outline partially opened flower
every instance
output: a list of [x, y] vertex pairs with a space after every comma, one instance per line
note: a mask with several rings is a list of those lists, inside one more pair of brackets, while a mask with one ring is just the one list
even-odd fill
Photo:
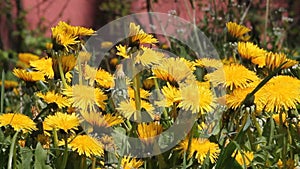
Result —
[[47, 116], [45, 120], [44, 121], [44, 125], [49, 127], [52, 129], [59, 129], [64, 130], [67, 134], [69, 131], [74, 132], [74, 130], [77, 130], [80, 123], [78, 116], [73, 113], [74, 114], [68, 114], [60, 112], [58, 112], [54, 114], [56, 115], [51, 115]]
[[143, 165], [143, 161], [139, 160], [138, 160], [135, 158], [133, 158], [129, 156], [125, 156], [122, 158], [121, 165], [122, 169], [137, 169]]
[[140, 27], [141, 26], [137, 25], [136, 24], [131, 22], [129, 26], [130, 30], [128, 31], [130, 31], [128, 36], [131, 37], [131, 41], [134, 42], [139, 42], [141, 44], [153, 44], [158, 43], [158, 40], [157, 39], [153, 37], [153, 35], [145, 33]]
[[87, 135], [77, 135], [69, 144], [69, 145], [73, 151], [75, 151], [80, 155], [84, 155], [88, 157], [97, 156], [103, 156], [104, 154], [103, 145], [95, 139]]
[[[207, 154], [209, 158], [212, 163], [215, 163], [221, 151], [218, 145], [218, 144], [211, 142], [207, 139], [199, 138], [192, 138], [188, 155], [188, 159], [192, 158], [195, 154], [195, 157], [198, 161], [199, 164], [202, 164], [207, 156]], [[188, 145], [189, 139], [185, 139], [180, 143], [179, 144], [177, 148], [174, 149], [179, 150], [180, 150], [180, 154], [183, 155], [185, 151], [186, 153], [188, 150]]]
[[52, 79], [54, 76], [54, 72], [52, 68], [52, 58], [41, 58], [41, 59], [33, 61], [30, 61], [30, 67], [31, 65], [34, 69], [43, 73], [50, 79]]
[[157, 136], [162, 133], [163, 129], [162, 125], [156, 122], [151, 122], [148, 124], [144, 123], [138, 124], [137, 131], [138, 135], [142, 142], [146, 144], [147, 145], [153, 144], [155, 136]]
[[23, 114], [17, 113], [8, 113], [4, 114], [1, 114], [0, 117], [0, 127], [3, 126], [9, 125], [16, 131], [22, 130], [24, 133], [34, 131], [32, 130], [37, 130], [36, 125], [33, 120], [32, 120], [27, 116]]
[[231, 64], [233, 65], [224, 65], [223, 69], [219, 69], [213, 72], [206, 75], [205, 78], [209, 81], [213, 83], [215, 87], [215, 85], [222, 85], [232, 90], [236, 88], [245, 88], [249, 86], [253, 82], [259, 80], [255, 73], [249, 70], [245, 67], [241, 65], [235, 64]]
[[22, 67], [25, 68], [29, 67], [29, 65], [30, 61], [34, 61], [39, 59], [39, 56], [36, 55], [31, 53], [19, 53], [18, 55], [19, 61]]
[[95, 105], [99, 106], [101, 109], [105, 109], [106, 103], [105, 105], [105, 100], [107, 100], [107, 96], [98, 88], [90, 87], [92, 86], [79, 85], [75, 85], [71, 87], [69, 87], [63, 91], [63, 94], [69, 97], [69, 101], [73, 104], [73, 106], [85, 112], [88, 111], [96, 111], [96, 109]]
[[240, 39], [244, 41], [246, 41], [250, 39], [250, 36], [246, 34], [251, 31], [250, 29], [242, 25], [240, 25], [234, 22], [229, 22], [227, 23], [226, 24], [227, 30], [231, 36], [235, 37], [236, 38]]
[[243, 59], [249, 60], [253, 63], [261, 67], [265, 66], [266, 53], [267, 53], [265, 50], [260, 48], [256, 45], [251, 42], [238, 42], [238, 52]]
[[50, 91], [45, 94], [43, 94], [40, 92], [36, 94], [38, 97], [42, 98], [45, 102], [49, 104], [49, 103], [53, 103], [57, 104], [58, 107], [61, 108], [68, 106], [70, 106], [70, 104], [67, 97], [65, 97], [59, 94], [54, 92], [55, 91]]
[[271, 70], [273, 70], [277, 68], [281, 65], [283, 66], [280, 68], [285, 69], [291, 67], [299, 63], [298, 62], [298, 61], [290, 59], [288, 59], [284, 53], [277, 53], [269, 52], [268, 54], [267, 52], [266, 61], [266, 66]]
[[[14, 88], [18, 86], [18, 82], [14, 81], [6, 80], [5, 79], [4, 84], [5, 89], [9, 89]], [[2, 86], [2, 81], [0, 81], [0, 86]]]
[[29, 72], [23, 69], [16, 69], [16, 67], [13, 71], [13, 74], [17, 77], [27, 82], [35, 82], [41, 80], [41, 81], [45, 81], [45, 77], [44, 76], [45, 74], [41, 72], [33, 72], [35, 71]]
[[116, 46], [118, 52], [116, 54], [123, 57], [123, 58], [128, 59], [130, 57], [127, 51], [127, 46], [126, 45], [124, 46], [120, 44], [121, 45]]

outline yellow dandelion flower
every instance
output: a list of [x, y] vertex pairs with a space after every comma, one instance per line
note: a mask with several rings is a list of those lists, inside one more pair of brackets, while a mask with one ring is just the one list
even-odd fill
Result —
[[195, 60], [195, 61], [194, 65], [197, 66], [204, 68], [213, 68], [218, 69], [223, 67], [223, 65], [222, 61], [215, 59], [206, 58], [203, 58], [199, 59]]
[[[5, 89], [7, 89], [14, 88], [18, 86], [18, 82], [14, 81], [6, 80], [5, 79], [4, 84]], [[2, 81], [0, 81], [0, 86], [2, 86]]]
[[65, 72], [65, 77], [67, 82], [71, 82], [73, 76], [71, 72], [70, 71], [66, 73]]
[[[272, 117], [278, 126], [279, 124], [280, 126], [280, 115], [278, 112], [277, 114], [273, 114]], [[287, 118], [287, 114], [286, 113], [282, 113], [282, 118], [281, 116], [283, 124], [285, 123]]]
[[47, 116], [45, 120], [44, 121], [44, 125], [48, 126], [52, 129], [59, 129], [63, 130], [67, 133], [69, 131], [73, 132], [73, 130], [77, 130], [79, 128], [77, 128], [80, 124], [79, 118], [78, 117], [75, 113], [71, 114], [61, 113], [63, 112], [58, 112], [54, 114], [56, 115], [51, 115]]
[[193, 75], [193, 71], [191, 67], [183, 60], [185, 59], [175, 58], [171, 57], [173, 58], [167, 58], [163, 59], [159, 65], [157, 65], [153, 66], [152, 71], [156, 77], [167, 81], [174, 82], [178, 82], [176, 83], [192, 80], [190, 81], [195, 81], [195, 76]]
[[33, 82], [41, 80], [41, 81], [45, 81], [44, 74], [45, 73], [39, 72], [27, 72], [26, 70], [20, 69], [16, 69], [16, 68], [13, 70], [13, 74], [17, 77], [25, 81], [29, 82]]
[[138, 53], [135, 59], [135, 63], [141, 64], [142, 66], [149, 67], [155, 64], [159, 64], [164, 57], [164, 54], [160, 52], [154, 50], [150, 48], [144, 47], [142, 47], [140, 51]]
[[289, 76], [285, 76], [281, 75], [283, 76], [277, 76], [272, 78], [267, 84], [262, 87], [265, 91], [265, 101], [266, 99], [265, 106], [265, 111], [270, 112], [274, 112], [285, 111], [285, 112], [291, 109], [296, 109], [296, 107], [300, 102], [300, 81], [296, 78]]
[[91, 53], [84, 51], [80, 51], [78, 54], [78, 61], [79, 59], [81, 63], [84, 63], [89, 61], [92, 55]]
[[240, 39], [244, 41], [246, 41], [250, 39], [250, 36], [246, 35], [247, 33], [251, 31], [250, 29], [242, 25], [240, 25], [234, 22], [230, 22], [226, 23], [227, 30], [231, 36], [232, 36], [236, 38]]
[[30, 67], [31, 65], [34, 69], [43, 73], [50, 79], [54, 78], [54, 72], [52, 68], [52, 58], [41, 58], [41, 59], [33, 61], [30, 61]]
[[[132, 99], [128, 100], [130, 101], [123, 101], [118, 105], [117, 109], [124, 117], [128, 119], [133, 115], [135, 115], [137, 111], [135, 101]], [[149, 103], [143, 100], [141, 100], [141, 108], [144, 108], [149, 115], [150, 115], [153, 120], [154, 116], [153, 110], [154, 112], [154, 107]]]
[[75, 67], [77, 60], [75, 56], [73, 55], [65, 55], [61, 57], [63, 71], [65, 72], [69, 72], [70, 71]]
[[245, 59], [249, 60], [253, 63], [261, 67], [265, 66], [266, 54], [267, 52], [263, 49], [260, 48], [256, 45], [251, 42], [238, 42], [238, 52], [243, 59]]
[[253, 152], [246, 151], [241, 153], [239, 150], [237, 153], [236, 152], [232, 154], [233, 158], [235, 154], [236, 154], [235, 159], [241, 166], [245, 166], [243, 165], [249, 166], [251, 162], [254, 158], [254, 156]]
[[113, 88], [114, 86], [114, 79], [113, 75], [112, 75], [108, 72], [100, 68], [100, 69], [97, 70], [95, 77], [96, 82], [101, 86], [105, 88]]
[[39, 56], [35, 55], [31, 53], [19, 53], [18, 56], [19, 60], [21, 63], [22, 64], [23, 64], [25, 68], [29, 67], [29, 65], [30, 61], [34, 61], [39, 59]]
[[154, 140], [154, 137], [162, 133], [163, 129], [162, 125], [156, 122], [151, 122], [148, 124], [144, 123], [138, 124], [137, 131], [138, 135], [142, 142], [148, 145], [153, 144]]
[[1, 114], [0, 117], [0, 127], [3, 126], [9, 125], [16, 131], [22, 130], [24, 133], [34, 131], [32, 130], [37, 130], [36, 125], [33, 120], [32, 120], [27, 116], [23, 114], [17, 113], [8, 113], [4, 114]]
[[54, 92], [55, 91], [50, 91], [45, 94], [40, 93], [42, 92], [37, 93], [36, 95], [41, 98], [47, 103], [49, 104], [52, 103], [58, 104], [56, 105], [60, 108], [66, 107], [71, 105], [70, 104], [67, 98], [68, 97], [65, 97], [59, 94]]
[[[140, 89], [140, 98], [142, 99], [146, 99], [150, 96], [150, 92], [145, 90], [141, 88]], [[134, 89], [130, 87], [128, 89], [128, 93], [130, 98], [135, 98], [134, 93]]]
[[72, 106], [80, 109], [85, 112], [89, 110], [90, 111], [96, 111], [95, 105], [99, 106], [101, 109], [105, 109], [106, 104], [103, 102], [108, 99], [107, 98], [103, 91], [102, 91], [98, 88], [90, 87], [92, 86], [79, 85], [75, 85], [71, 87], [69, 87], [62, 93], [69, 97], [69, 101], [74, 105]]
[[[226, 105], [230, 108], [234, 109], [235, 110], [241, 107], [242, 105], [242, 103], [248, 94], [251, 93], [258, 84], [259, 80], [258, 82], [253, 82], [250, 87], [244, 88], [238, 88], [234, 90], [233, 91], [233, 92], [227, 95], [226, 96]], [[255, 93], [254, 98], [254, 103], [256, 106], [256, 110], [260, 113], [263, 109], [265, 105], [265, 93], [264, 89], [260, 89], [259, 91]]]
[[53, 47], [53, 43], [49, 42], [48, 41], [45, 45], [45, 46], [47, 50], [51, 50]]
[[69, 145], [73, 151], [75, 151], [80, 155], [84, 155], [88, 157], [97, 156], [103, 156], [104, 154], [103, 145], [96, 140], [96, 139], [91, 137], [87, 135], [78, 135], [71, 141]]
[[119, 45], [116, 47], [118, 52], [116, 54], [123, 57], [123, 58], [127, 58], [125, 59], [129, 58], [129, 56], [127, 52], [127, 47], [122, 45]]
[[181, 95], [180, 100], [181, 100], [178, 106], [184, 110], [188, 111], [189, 110], [193, 113], [198, 113], [203, 114], [212, 110], [215, 104], [215, 99], [210, 89], [209, 89], [202, 85], [200, 85], [196, 83], [193, 83], [191, 84], [180, 88], [180, 91]]
[[171, 86], [168, 82], [166, 87], [165, 85], [161, 90], [162, 93], [164, 97], [164, 99], [160, 101], [155, 102], [158, 106], [169, 107], [173, 105], [174, 103], [178, 103], [180, 101], [181, 95], [180, 90], [173, 86]]
[[224, 65], [223, 69], [219, 69], [213, 72], [206, 75], [205, 77], [206, 79], [214, 84], [214, 86], [217, 85], [222, 85], [232, 90], [236, 88], [245, 88], [249, 86], [251, 82], [257, 81], [260, 79], [254, 74], [256, 73], [249, 70], [245, 67], [241, 65], [235, 64], [231, 64], [233, 65]]
[[88, 65], [89, 64], [85, 64], [83, 67], [83, 75], [85, 79], [85, 80], [89, 80], [89, 84], [91, 87], [94, 83], [96, 77], [97, 71], [97, 69]]
[[121, 164], [121, 168], [124, 169], [137, 169], [143, 165], [143, 161], [141, 160], [137, 160], [136, 158], [132, 158], [128, 156], [124, 156], [122, 159]]
[[151, 89], [155, 84], [154, 83], [154, 79], [152, 78], [148, 78], [144, 80], [143, 83], [143, 87], [146, 89]]
[[[190, 146], [189, 154], [188, 155], [188, 159], [192, 158], [195, 153], [195, 158], [197, 159], [199, 164], [202, 164], [204, 161], [208, 153], [209, 153], [209, 158], [212, 163], [215, 163], [220, 153], [220, 150], [218, 144], [210, 142], [208, 139], [196, 138], [192, 138]], [[185, 139], [185, 140], [180, 143], [179, 143], [178, 147], [175, 148], [175, 150], [181, 150], [180, 152], [183, 156], [184, 152], [187, 152], [189, 139]]]
[[95, 31], [92, 29], [79, 26], [72, 26], [72, 31], [74, 35], [79, 36], [88, 36], [95, 35]]
[[137, 41], [141, 44], [153, 44], [158, 43], [158, 40], [157, 39], [153, 37], [153, 35], [145, 33], [140, 27], [141, 26], [137, 25], [136, 24], [131, 22], [129, 27], [130, 29], [129, 35], [127, 36], [131, 37], [132, 42], [136, 42]]
[[113, 43], [109, 41], [103, 41], [105, 42], [101, 42], [100, 47], [101, 45], [101, 48], [109, 49], [110, 48], [113, 46]]
[[103, 115], [102, 114], [101, 112], [83, 112], [81, 114], [84, 120], [93, 125], [100, 127], [109, 127], [123, 123], [124, 120], [119, 116], [115, 116], [111, 114], [107, 114]]
[[268, 54], [267, 52], [266, 59], [266, 67], [267, 67], [271, 70], [273, 70], [277, 68], [282, 64], [285, 62], [285, 63], [281, 68], [285, 69], [293, 66], [299, 63], [298, 62], [298, 61], [290, 59], [288, 59], [284, 53], [277, 53], [269, 52]]

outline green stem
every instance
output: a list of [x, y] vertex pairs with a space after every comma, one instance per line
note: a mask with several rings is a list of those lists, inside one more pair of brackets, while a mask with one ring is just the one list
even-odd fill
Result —
[[77, 58], [78, 65], [79, 79], [79, 85], [82, 85], [83, 84], [82, 80], [82, 76], [83, 77], [81, 64], [80, 57]]
[[91, 169], [96, 169], [96, 159], [93, 155], [92, 160], [92, 164]]
[[86, 157], [85, 156], [81, 156], [81, 164], [80, 169], [85, 169], [86, 161]]
[[61, 167], [61, 169], [65, 169], [66, 167], [68, 156], [68, 140], [66, 139], [68, 139], [66, 135], [64, 137], [65, 147], [64, 152], [63, 159]]
[[62, 66], [62, 60], [61, 56], [58, 56], [58, 63], [59, 71], [61, 78], [64, 88], [68, 87], [67, 86], [66, 80], [64, 74]]
[[17, 137], [19, 133], [19, 131], [17, 131], [14, 135], [12, 141], [12, 143], [10, 147], [8, 162], [8, 169], [12, 169], [12, 168], [14, 169], [16, 166], [16, 145]]
[[5, 85], [5, 73], [3, 69], [2, 72], [2, 79], [1, 84], [2, 82], [1, 89], [1, 109], [0, 113], [2, 114], [4, 111], [4, 99]]
[[133, 81], [133, 85], [134, 93], [135, 101], [136, 111], [135, 116], [135, 120], [141, 121], [141, 111], [140, 113], [141, 107], [140, 91], [141, 82], [140, 84], [140, 73], [137, 73], [134, 78]]
[[58, 139], [57, 130], [55, 129], [53, 129], [53, 145], [56, 152], [56, 156], [58, 159], [59, 153], [58, 143]]
[[195, 124], [193, 124], [193, 126], [189, 134], [188, 146], [186, 151], [184, 152], [183, 167], [184, 168], [186, 168], [187, 159], [186, 155], [187, 157], [187, 154], [189, 154], [191, 146], [192, 139], [193, 137], [193, 133], [195, 128]]
[[256, 128], [260, 138], [262, 135], [262, 131], [260, 126], [256, 118], [255, 113], [251, 113], [253, 114], [250, 116], [252, 116], [252, 120]]

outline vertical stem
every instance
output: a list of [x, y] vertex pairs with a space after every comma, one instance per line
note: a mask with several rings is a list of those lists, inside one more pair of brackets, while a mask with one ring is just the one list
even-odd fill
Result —
[[56, 154], [55, 154], [57, 158], [59, 156], [58, 141], [57, 130], [55, 129], [53, 129], [53, 144], [55, 151]]
[[66, 80], [64, 74], [62, 66], [62, 60], [61, 56], [58, 56], [58, 61], [59, 71], [61, 78], [64, 88], [68, 87], [67, 86]]
[[12, 141], [12, 143], [10, 147], [8, 162], [8, 169], [11, 169], [16, 167], [16, 144], [17, 138], [19, 131], [17, 131], [14, 135]]
[[80, 169], [85, 169], [86, 161], [86, 157], [85, 156], [81, 156], [81, 162], [80, 166], [81, 164]]
[[255, 126], [260, 137], [262, 136], [262, 131], [260, 126], [256, 118], [255, 113], [251, 113], [253, 114], [250, 116], [252, 116], [252, 120]]
[[68, 140], [67, 135], [65, 135], [64, 138], [65, 143], [65, 147], [64, 151], [63, 160], [61, 165], [61, 169], [65, 169], [66, 167], [68, 156], [68, 142], [67, 138]]
[[141, 107], [140, 91], [141, 82], [140, 84], [140, 73], [137, 73], [134, 78], [133, 81], [133, 85], [134, 93], [135, 101], [136, 109], [135, 120], [136, 120], [140, 121], [141, 119], [141, 111], [140, 113]]
[[5, 85], [5, 73], [3, 68], [2, 73], [2, 78], [1, 85], [2, 83], [1, 88], [1, 108], [0, 113], [2, 114], [4, 111], [4, 99]]
[[96, 159], [93, 155], [92, 160], [92, 164], [91, 169], [96, 169]]

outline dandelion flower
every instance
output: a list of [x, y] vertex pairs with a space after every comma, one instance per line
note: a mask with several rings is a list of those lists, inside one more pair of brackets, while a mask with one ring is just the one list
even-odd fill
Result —
[[113, 88], [114, 86], [114, 79], [113, 75], [112, 75], [108, 72], [100, 68], [100, 69], [97, 70], [95, 77], [96, 82], [101, 86], [107, 89], [108, 88]]
[[265, 100], [266, 98], [265, 107], [265, 111], [270, 112], [288, 111], [288, 110], [292, 109], [296, 109], [297, 106], [300, 102], [300, 81], [296, 78], [289, 76], [285, 76], [281, 75], [279, 76], [273, 77], [267, 84], [263, 86], [263, 88], [266, 92], [265, 93]]
[[164, 54], [160, 52], [154, 50], [150, 48], [144, 47], [141, 48], [143, 49], [139, 51], [135, 59], [135, 63], [140, 63], [142, 66], [149, 67], [153, 65], [158, 64], [160, 63], [164, 56]]
[[61, 57], [62, 67], [64, 72], [68, 72], [70, 71], [75, 67], [77, 60], [74, 55], [64, 55]]
[[34, 131], [32, 130], [37, 130], [36, 125], [33, 120], [32, 120], [27, 116], [23, 114], [17, 113], [8, 113], [4, 114], [1, 114], [0, 117], [0, 127], [3, 126], [9, 125], [16, 131], [22, 130], [24, 133]]
[[48, 126], [52, 129], [59, 129], [64, 130], [67, 134], [69, 130], [70, 131], [73, 132], [73, 130], [77, 130], [80, 123], [78, 116], [73, 113], [74, 114], [68, 114], [60, 112], [58, 112], [54, 114], [56, 115], [51, 115], [47, 116], [45, 120], [44, 121], [44, 125]]
[[91, 53], [84, 51], [80, 51], [78, 54], [78, 58], [82, 64], [83, 63], [84, 63], [89, 61], [92, 55]]
[[239, 150], [237, 153], [238, 154], [234, 153], [231, 155], [234, 156], [236, 154], [235, 159], [241, 166], [245, 166], [243, 165], [249, 166], [254, 157], [254, 156], [253, 152], [246, 151], [241, 153]]
[[45, 73], [39, 72], [27, 72], [26, 70], [20, 69], [16, 69], [16, 67], [13, 71], [13, 74], [17, 77], [27, 82], [33, 82], [41, 80], [41, 81], [45, 81], [44, 74]]
[[18, 56], [19, 60], [23, 65], [24, 63], [24, 67], [26, 68], [30, 66], [29, 65], [30, 61], [34, 61], [39, 59], [39, 56], [29, 53], [19, 53]]
[[[132, 99], [128, 100], [130, 101], [123, 101], [119, 104], [117, 109], [125, 118], [129, 119], [132, 115], [136, 115], [137, 110], [136, 107], [135, 101]], [[153, 118], [154, 118], [154, 112], [153, 114], [154, 108], [150, 103], [149, 103], [143, 100], [141, 100], [141, 108], [144, 108], [149, 115]]]
[[36, 95], [41, 98], [47, 103], [49, 104], [52, 103], [58, 104], [56, 105], [60, 108], [66, 107], [71, 105], [70, 104], [67, 98], [59, 94], [54, 92], [55, 91], [50, 91], [45, 94], [40, 93], [42, 92], [37, 93]]
[[71, 141], [69, 145], [73, 151], [75, 151], [80, 155], [84, 155], [88, 157], [95, 156], [104, 156], [103, 145], [101, 144], [95, 139], [87, 135], [78, 135]]
[[213, 109], [215, 100], [213, 95], [211, 91], [207, 88], [204, 86], [200, 85], [196, 83], [192, 83], [192, 84], [180, 88], [181, 96], [180, 100], [181, 100], [178, 106], [184, 110], [188, 111], [189, 110], [193, 113], [198, 113], [203, 114], [212, 110]]
[[173, 86], [171, 86], [168, 82], [166, 87], [165, 85], [161, 90], [162, 94], [163, 94], [164, 98], [163, 100], [159, 101], [156, 102], [157, 105], [165, 107], [169, 107], [173, 105], [174, 103], [178, 103], [180, 101], [181, 95], [180, 90]]
[[296, 60], [288, 59], [284, 53], [277, 53], [269, 52], [268, 54], [267, 52], [266, 61], [266, 66], [271, 70], [273, 70], [277, 68], [282, 64], [285, 62], [285, 63], [281, 68], [285, 69], [293, 66], [299, 63]]
[[92, 86], [93, 86], [94, 82], [96, 78], [97, 69], [88, 65], [89, 64], [86, 64], [84, 65], [82, 71], [83, 69], [83, 75], [85, 79], [85, 80], [89, 80], [89, 85]]
[[130, 31], [128, 36], [131, 37], [132, 42], [136, 42], [137, 41], [141, 44], [153, 44], [158, 43], [158, 40], [151, 35], [146, 33], [141, 29], [139, 25], [135, 25], [137, 24], [131, 22], [129, 27], [130, 29]]
[[245, 59], [249, 60], [253, 63], [261, 67], [265, 66], [266, 63], [265, 62], [266, 56], [265, 56], [267, 52], [263, 49], [260, 48], [256, 45], [251, 42], [238, 42], [238, 52], [243, 59]]
[[[226, 96], [226, 105], [230, 108], [234, 109], [235, 110], [241, 107], [242, 105], [242, 103], [248, 94], [251, 93], [258, 84], [259, 80], [258, 82], [255, 82], [250, 86], [246, 88], [238, 88], [234, 90], [233, 91], [233, 92], [227, 95]], [[254, 95], [254, 104], [256, 105], [256, 109], [258, 112], [262, 111], [265, 105], [265, 93], [264, 89], [263, 89], [258, 90]]]
[[100, 112], [83, 112], [81, 114], [84, 120], [91, 124], [91, 125], [101, 127], [109, 127], [123, 123], [123, 119], [121, 117], [112, 115], [113, 114], [108, 114], [102, 115], [102, 113]]
[[223, 69], [219, 69], [213, 72], [206, 75], [205, 77], [206, 79], [214, 84], [214, 86], [217, 85], [222, 85], [232, 90], [235, 88], [245, 88], [249, 86], [249, 84], [260, 79], [254, 74], [256, 73], [249, 70], [245, 67], [241, 65], [235, 64], [231, 64], [233, 65], [224, 65]]
[[137, 169], [143, 165], [143, 161], [139, 160], [135, 159], [137, 158], [132, 158], [128, 156], [124, 156], [122, 159], [121, 164], [121, 168], [124, 169]]
[[41, 59], [33, 61], [30, 61], [30, 67], [31, 65], [34, 69], [43, 73], [50, 79], [52, 79], [54, 76], [54, 72], [52, 68], [52, 58], [41, 58]]
[[163, 129], [162, 125], [156, 122], [151, 122], [148, 124], [144, 123], [140, 124], [138, 124], [137, 131], [138, 135], [142, 142], [143, 142], [148, 145], [152, 144], [154, 140], [154, 137], [157, 136], [162, 133]]
[[[143, 90], [145, 89], [140, 88], [140, 98], [143, 99], [147, 99], [150, 95], [149, 91]], [[130, 87], [128, 89], [128, 93], [130, 98], [135, 98], [134, 93], [134, 89]]]
[[[192, 158], [195, 153], [195, 158], [197, 159], [199, 164], [202, 164], [204, 161], [208, 153], [209, 153], [209, 158], [212, 163], [215, 163], [220, 153], [220, 150], [218, 144], [210, 142], [208, 139], [196, 138], [192, 138], [190, 146], [189, 154], [188, 155], [188, 159]], [[188, 144], [189, 140], [187, 139], [186, 139], [180, 143], [176, 149], [177, 150], [181, 150], [180, 153], [181, 154], [183, 155], [188, 149]]]
[[177, 82], [177, 83], [189, 81], [195, 81], [195, 76], [193, 75], [193, 71], [191, 67], [183, 60], [185, 59], [175, 58], [171, 57], [173, 58], [167, 58], [163, 59], [159, 65], [157, 65], [153, 66], [152, 71], [156, 77], [170, 82]]
[[206, 58], [203, 58], [199, 59], [195, 60], [195, 61], [194, 65], [197, 66], [204, 68], [213, 68], [218, 69], [223, 67], [223, 65], [222, 61], [215, 59]]
[[236, 38], [240, 39], [244, 41], [246, 41], [250, 39], [250, 36], [246, 35], [247, 33], [251, 31], [250, 29], [242, 25], [240, 25], [234, 22], [230, 22], [226, 23], [227, 30], [231, 36], [232, 36]]
[[[6, 80], [5, 79], [4, 84], [5, 89], [7, 89], [14, 88], [18, 86], [18, 82], [14, 81]], [[0, 81], [0, 86], [2, 86], [2, 81]]]
[[62, 93], [69, 97], [69, 101], [73, 104], [74, 107], [79, 108], [83, 111], [85, 112], [89, 110], [90, 111], [96, 111], [95, 106], [96, 105], [100, 107], [101, 109], [105, 109], [105, 105], [104, 101], [107, 100], [107, 96], [98, 88], [90, 87], [92, 86], [79, 85], [75, 85], [71, 87], [69, 87]]

